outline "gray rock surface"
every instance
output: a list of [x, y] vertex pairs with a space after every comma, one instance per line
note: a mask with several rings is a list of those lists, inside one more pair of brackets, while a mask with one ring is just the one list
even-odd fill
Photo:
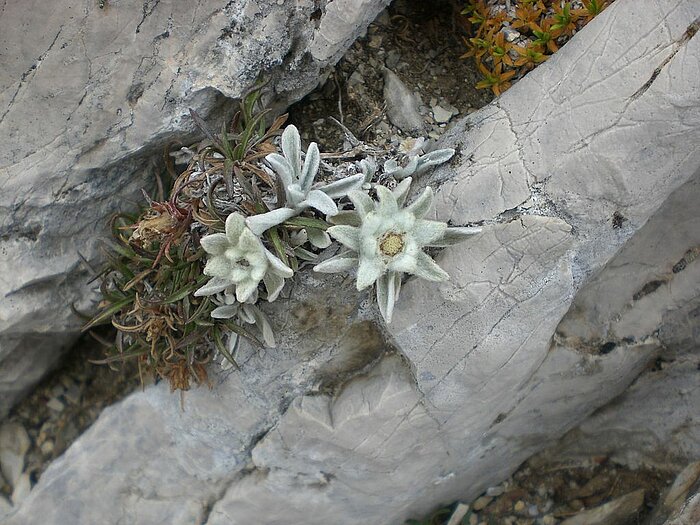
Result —
[[682, 468], [690, 458], [700, 458], [700, 389], [698, 385], [698, 351], [700, 344], [700, 222], [694, 202], [700, 202], [700, 171], [692, 179], [674, 192], [655, 215], [638, 232], [603, 270], [582, 289], [557, 331], [557, 340], [591, 353], [606, 353], [629, 340], [645, 336], [657, 339], [661, 346], [655, 365], [641, 375], [628, 390], [564, 437], [550, 455], [560, 455], [562, 460], [608, 454], [616, 461], [633, 467], [642, 463], [663, 468]]
[[24, 469], [24, 463], [25, 455], [30, 446], [30, 439], [25, 429], [22, 425], [15, 423], [8, 423], [0, 427], [0, 471], [5, 479], [13, 486], [15, 486]]
[[598, 507], [586, 510], [576, 515], [561, 522], [561, 525], [621, 525], [627, 523], [633, 523], [636, 517], [644, 504], [644, 490], [640, 489], [615, 499]]
[[700, 462], [694, 462], [684, 468], [677, 477], [672, 485], [661, 496], [657, 505], [648, 521], [648, 525], [689, 525], [700, 523]]
[[419, 136], [423, 133], [425, 124], [423, 118], [419, 112], [420, 101], [416, 95], [410, 91], [400, 78], [391, 70], [384, 68], [384, 97], [387, 109], [387, 114], [391, 122], [405, 133], [415, 136]]
[[[256, 353], [245, 347], [241, 371], [218, 375], [211, 391], [201, 388], [185, 395], [184, 406], [162, 386], [152, 387], [105, 411], [95, 425], [48, 469], [8, 525], [110, 522], [149, 524], [394, 524], [424, 513], [439, 502], [471, 499], [506, 478], [523, 460], [553, 442], [624, 391], [663, 350], [660, 325], [636, 324], [634, 336], [602, 350], [556, 333], [578, 299], [616, 259], [616, 255], [664, 210], [664, 203], [700, 172], [700, 87], [697, 83], [700, 40], [682, 37], [700, 10], [695, 0], [616, 2], [549, 60], [494, 103], [457, 124], [443, 145], [458, 147], [457, 161], [433, 175], [438, 188], [435, 215], [458, 224], [483, 222], [483, 232], [466, 243], [445, 250], [437, 258], [453, 279], [441, 284], [407, 281], [393, 321], [384, 333], [365, 294], [354, 294], [350, 278], [301, 276], [293, 287], [293, 298], [276, 301], [270, 314], [280, 338], [279, 349]], [[675, 279], [694, 274], [700, 261], [694, 260]], [[613, 228], [616, 211], [626, 219]]]
[[4, 4], [0, 17], [0, 46], [6, 50], [0, 57], [0, 133], [3, 138], [0, 165], [0, 417], [59, 359], [62, 349], [73, 341], [80, 321], [69, 310], [72, 303], [85, 310], [95, 297], [86, 286], [87, 276], [78, 254], [93, 262], [98, 258], [97, 239], [105, 233], [105, 218], [117, 209], [132, 208], [140, 198], [140, 189], [151, 185], [165, 147], [172, 141], [191, 141], [195, 135], [188, 111], [190, 107], [213, 121], [230, 114], [231, 103], [261, 79], [269, 81], [265, 89], [272, 108], [282, 109], [317, 86], [327, 66], [334, 63], [390, 0], [289, 0], [277, 2], [254, 0], [201, 0], [194, 5], [162, 0], [106, 2], [102, 10], [97, 1], [29, 1]]

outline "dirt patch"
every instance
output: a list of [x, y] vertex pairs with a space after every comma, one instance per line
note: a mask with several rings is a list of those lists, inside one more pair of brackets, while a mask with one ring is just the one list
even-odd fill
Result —
[[[489, 489], [475, 500], [461, 503], [469, 505], [469, 509], [458, 523], [465, 525], [556, 525], [585, 510], [598, 507], [614, 499], [640, 489], [644, 489], [644, 504], [638, 509], [634, 523], [641, 523], [651, 512], [658, 500], [661, 491], [673, 481], [674, 473], [647, 468], [633, 470], [610, 461], [604, 457], [594, 457], [580, 463], [551, 463], [542, 459], [544, 454], [525, 463], [506, 481]], [[439, 509], [426, 518], [408, 522], [416, 525], [442, 525], [447, 523], [459, 503], [455, 503]]]
[[[6, 422], [19, 423], [26, 430], [31, 442], [30, 447], [25, 456], [25, 473], [29, 474], [31, 482], [35, 483], [51, 461], [62, 454], [97, 418], [103, 409], [121, 399], [139, 387], [139, 379], [135, 363], [128, 361], [113, 368], [91, 364], [90, 360], [102, 359], [104, 355], [102, 348], [92, 337], [84, 336], [64, 361], [60, 368], [47, 378], [25, 399], [11, 411]], [[10, 496], [13, 488], [0, 476], [0, 494]], [[113, 334], [106, 334], [102, 334], [113, 338]]]
[[409, 89], [420, 97], [420, 112], [426, 122], [426, 136], [436, 140], [450, 124], [437, 122], [433, 117], [433, 106], [456, 108], [453, 121], [489, 103], [494, 98], [490, 90], [476, 90], [474, 86], [480, 77], [472, 61], [459, 58], [465, 51], [458, 14], [450, 1], [422, 2], [397, 0], [370, 25], [366, 35], [358, 40], [345, 55], [321, 87], [290, 108], [290, 122], [296, 124], [305, 139], [318, 142], [322, 152], [342, 149], [343, 132], [329, 117], [335, 118], [346, 126], [358, 139], [384, 148], [387, 143], [399, 141], [406, 136], [388, 120], [385, 109], [384, 90], [384, 67], [393, 71]]

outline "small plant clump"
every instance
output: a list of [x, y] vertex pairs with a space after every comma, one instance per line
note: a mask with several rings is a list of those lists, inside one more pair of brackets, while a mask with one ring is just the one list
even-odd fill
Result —
[[[376, 284], [376, 295], [381, 315], [390, 323], [404, 273], [435, 281], [444, 281], [449, 277], [422, 249], [451, 245], [479, 231], [475, 228], [448, 227], [445, 223], [423, 219], [431, 207], [433, 193], [429, 187], [412, 203], [405, 207], [412, 177], [450, 159], [455, 151], [447, 149], [423, 152], [423, 140], [414, 140], [409, 148], [394, 152], [371, 149], [352, 137], [354, 156], [344, 153], [322, 155], [314, 142], [303, 151], [298, 131], [292, 124], [282, 130], [287, 116], [279, 117], [266, 128], [264, 111], [258, 111], [260, 93], [256, 91], [245, 97], [230, 126], [215, 135], [194, 111], [191, 116], [206, 138], [202, 143], [176, 153], [186, 157], [187, 167], [179, 175], [171, 164], [172, 187], [167, 198], [147, 199], [147, 207], [139, 215], [119, 214], [112, 221], [113, 242], [104, 249], [107, 265], [100, 273], [102, 298], [97, 314], [85, 325], [84, 330], [110, 322], [118, 331], [103, 364], [136, 358], [141, 372], [168, 381], [172, 389], [184, 390], [207, 381], [206, 364], [217, 358], [224, 367], [237, 367], [236, 353], [242, 336], [260, 347], [277, 345], [271, 324], [260, 305], [278, 299], [288, 279], [310, 262], [318, 272], [355, 271], [358, 291]], [[346, 249], [337, 256], [318, 262], [321, 250], [331, 247], [334, 238]]]
[[606, 8], [613, 0], [468, 0], [461, 12], [462, 23], [469, 35], [463, 39], [468, 49], [462, 58], [472, 57], [483, 77], [476, 85], [476, 89], [490, 89], [497, 96], [530, 71], [545, 61], [586, 24]]

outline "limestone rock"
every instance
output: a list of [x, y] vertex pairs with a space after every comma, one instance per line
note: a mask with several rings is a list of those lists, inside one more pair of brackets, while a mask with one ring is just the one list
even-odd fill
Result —
[[35, 0], [5, 5], [0, 20], [0, 46], [9, 51], [0, 60], [0, 130], [4, 146], [0, 152], [0, 418], [58, 360], [63, 349], [74, 340], [80, 323], [69, 305], [87, 310], [95, 296], [86, 285], [88, 275], [79, 254], [94, 263], [98, 260], [97, 240], [106, 233], [106, 218], [115, 210], [134, 207], [142, 188], [151, 186], [165, 147], [172, 141], [191, 142], [196, 132], [189, 116], [189, 107], [216, 123], [231, 113], [232, 102], [263, 78], [268, 81], [266, 97], [277, 111], [314, 89], [327, 66], [335, 62], [390, 0], [343, 0], [267, 2], [256, 0], [205, 0], [193, 6], [172, 1], [126, 1], [77, 3], [69, 0], [48, 3]]
[[412, 93], [399, 77], [389, 69], [384, 69], [384, 97], [387, 107], [387, 115], [392, 123], [406, 133], [410, 135], [421, 135], [424, 127], [424, 121], [418, 110], [420, 102], [414, 93]]
[[560, 525], [620, 525], [626, 523], [633, 523], [636, 515], [637, 515], [644, 503], [644, 490], [640, 489], [615, 499], [598, 507], [584, 511], [574, 516], [563, 521]]
[[13, 509], [12, 504], [2, 495], [0, 495], [0, 519], [2, 519], [11, 513]]
[[30, 446], [30, 439], [25, 429], [22, 425], [15, 423], [8, 423], [0, 426], [0, 470], [5, 479], [13, 486], [15, 486], [24, 469], [24, 463], [25, 455]]
[[29, 494], [31, 490], [31, 481], [28, 473], [24, 472], [26, 473], [21, 474], [18, 479], [17, 479], [13, 490], [11, 499], [14, 507], [18, 507], [26, 498]]
[[700, 493], [698, 489], [700, 485], [700, 462], [694, 462], [684, 468], [676, 478], [671, 486], [661, 495], [652, 515], [648, 521], [649, 525], [682, 525], [700, 522]]
[[[424, 513], [440, 501], [469, 500], [505, 479], [522, 461], [548, 445], [625, 391], [662, 351], [663, 314], [653, 322], [630, 321], [635, 334], [602, 349], [557, 334], [581, 294], [653, 220], [670, 197], [700, 172], [700, 88], [697, 84], [699, 39], [682, 40], [689, 23], [700, 15], [697, 1], [615, 2], [558, 53], [490, 106], [457, 123], [442, 146], [458, 148], [457, 164], [441, 167], [432, 179], [440, 184], [433, 215], [459, 224], [484, 221], [483, 233], [444, 251], [437, 258], [453, 280], [438, 284], [407, 280], [391, 326], [382, 327], [367, 295], [354, 292], [350, 278], [298, 275], [292, 298], [275, 302], [268, 313], [280, 337], [279, 347], [270, 353], [243, 347], [241, 371], [218, 374], [211, 391], [199, 389], [186, 394], [184, 411], [164, 386], [152, 387], [107, 410], [93, 427], [48, 469], [8, 525], [108, 522], [185, 524], [264, 523], [273, 525], [293, 522], [390, 525]], [[613, 222], [616, 211], [627, 220]]]
[[700, 202], [700, 172], [670, 196], [659, 211], [637, 233], [602, 271], [583, 288], [557, 329], [557, 339], [586, 352], [605, 355], [627, 340], [654, 337], [662, 347], [655, 366], [644, 372], [624, 394], [597, 412], [564, 437], [551, 454], [560, 455], [562, 460], [600, 455], [610, 456], [616, 461], [634, 467], [642, 463], [663, 468], [682, 468], [689, 458], [700, 458], [700, 391], [697, 387], [698, 349], [700, 345], [700, 261], [700, 218], [695, 207], [687, 203]]

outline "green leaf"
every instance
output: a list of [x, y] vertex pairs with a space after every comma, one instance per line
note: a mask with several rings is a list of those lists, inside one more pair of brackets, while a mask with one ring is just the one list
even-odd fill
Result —
[[308, 228], [320, 229], [325, 231], [330, 225], [325, 221], [320, 219], [305, 217], [298, 216], [286, 220], [283, 224], [288, 226], [292, 226]]
[[105, 364], [122, 361], [142, 356], [146, 354], [148, 350], [146, 348], [142, 348], [138, 350], [132, 350], [139, 345], [135, 343], [130, 346], [124, 352], [120, 352], [118, 355], [110, 356], [106, 358], [99, 360], [89, 360], [91, 363], [100, 365]]
[[[212, 330], [213, 338], [217, 349], [236, 369], [240, 369], [237, 363], [226, 347], [222, 340], [220, 330], [216, 328]], [[237, 333], [239, 333], [234, 330], [231, 330]]]
[[130, 297], [123, 300], [113, 304], [107, 308], [103, 310], [98, 314], [89, 322], [84, 326], [81, 331], [85, 331], [93, 327], [98, 325], [107, 323], [111, 321], [112, 315], [116, 313], [126, 306], [132, 303], [132, 298]]
[[285, 265], [289, 266], [289, 263], [285, 249], [279, 235], [278, 229], [275, 227], [268, 230], [269, 236], [274, 248], [279, 258]]
[[191, 294], [210, 277], [203, 275], [196, 281], [191, 282], [172, 294], [160, 302], [163, 304], [168, 304], [176, 302]]

